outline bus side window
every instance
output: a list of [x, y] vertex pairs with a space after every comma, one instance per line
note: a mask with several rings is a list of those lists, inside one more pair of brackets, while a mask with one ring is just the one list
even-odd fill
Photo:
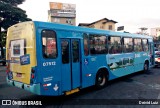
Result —
[[126, 37], [124, 38], [123, 39], [123, 53], [129, 53], [133, 51], [133, 39], [129, 37], [130, 38]]
[[135, 38], [134, 41], [134, 51], [137, 52], [141, 52], [142, 50], [142, 42], [140, 38]]
[[89, 45], [88, 39], [88, 35], [86, 34], [84, 34], [84, 41], [83, 39], [84, 43], [84, 55], [87, 56], [89, 55], [89, 49], [88, 45]]
[[142, 39], [143, 48], [143, 52], [144, 50], [145, 52], [149, 50], [149, 46], [148, 41], [147, 39]]
[[43, 30], [42, 33], [42, 53], [44, 58], [48, 58], [53, 59], [57, 57], [57, 53], [56, 40], [56, 33], [54, 31], [50, 30]]
[[110, 54], [114, 54], [121, 53], [122, 52], [121, 43], [121, 38], [116, 36], [111, 36], [108, 38], [109, 48], [109, 52]]
[[89, 36], [90, 46], [89, 44], [90, 48], [90, 53], [91, 55], [98, 54], [107, 54], [108, 50], [107, 47], [106, 43], [107, 45], [107, 37], [104, 35], [97, 34], [99, 35], [95, 34], [90, 34]]

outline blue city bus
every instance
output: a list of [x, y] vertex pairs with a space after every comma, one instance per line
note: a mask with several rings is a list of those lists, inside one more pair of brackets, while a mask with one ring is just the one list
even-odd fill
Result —
[[7, 68], [7, 75], [6, 79], [8, 84], [31, 92], [38, 95], [53, 95], [51, 96], [68, 95], [77, 92], [81, 89], [91, 86], [95, 85], [97, 88], [101, 88], [105, 87], [108, 81], [136, 72], [141, 71], [147, 72], [150, 68], [154, 66], [154, 48], [153, 39], [151, 36], [147, 36], [136, 34], [125, 33], [103, 30], [82, 27], [78, 27], [69, 25], [43, 22], [32, 21], [30, 22], [24, 22], [16, 24], [12, 26], [8, 29], [7, 38], [6, 50]]

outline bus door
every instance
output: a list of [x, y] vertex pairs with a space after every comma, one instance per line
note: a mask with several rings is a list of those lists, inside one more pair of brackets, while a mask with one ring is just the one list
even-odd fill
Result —
[[62, 92], [65, 91], [71, 90], [76, 88], [79, 87], [80, 87], [81, 72], [80, 63], [80, 40], [78, 39], [62, 39], [61, 42], [61, 57], [62, 63], [61, 67], [62, 81]]
[[150, 62], [151, 64], [149, 65], [153, 66], [154, 64], [154, 52], [155, 54], [154, 50], [154, 46], [153, 42], [149, 42], [149, 50], [150, 58]]

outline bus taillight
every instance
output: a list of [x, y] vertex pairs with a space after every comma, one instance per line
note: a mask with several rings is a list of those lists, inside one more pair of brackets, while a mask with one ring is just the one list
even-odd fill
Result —
[[35, 68], [32, 67], [31, 70], [31, 83], [33, 83], [35, 79]]
[[33, 80], [34, 78], [34, 74], [32, 72], [31, 77]]
[[6, 67], [6, 73], [8, 73], [10, 71], [9, 66], [8, 64]]
[[6, 73], [10, 72], [8, 71], [10, 70], [6, 69]]

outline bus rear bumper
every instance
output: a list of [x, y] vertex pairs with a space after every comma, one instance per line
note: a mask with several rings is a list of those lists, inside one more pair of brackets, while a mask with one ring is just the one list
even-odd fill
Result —
[[6, 77], [7, 83], [8, 84], [12, 86], [13, 86], [26, 90], [35, 94], [40, 95], [41, 94], [40, 91], [40, 84], [35, 84], [29, 85], [16, 81], [10, 80], [7, 78]]

